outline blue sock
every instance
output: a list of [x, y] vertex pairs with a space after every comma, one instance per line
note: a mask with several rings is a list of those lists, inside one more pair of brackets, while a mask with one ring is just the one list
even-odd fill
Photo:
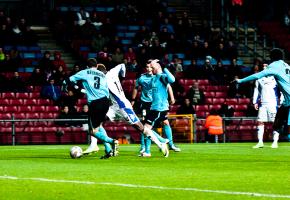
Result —
[[112, 152], [111, 145], [109, 143], [105, 142], [103, 143], [105, 148], [105, 153], [108, 154], [111, 150]]
[[144, 140], [145, 146], [145, 152], [150, 154], [151, 144], [151, 139], [147, 137], [146, 136]]
[[142, 134], [140, 134], [140, 149], [143, 150], [141, 149], [145, 148], [145, 136], [142, 132]]
[[166, 137], [169, 141], [169, 146], [173, 146], [173, 143], [172, 130], [170, 126], [171, 125], [164, 125], [163, 128], [163, 132]]
[[103, 127], [99, 127], [99, 131], [93, 134], [96, 136], [97, 140], [98, 139], [104, 142], [104, 143], [106, 142], [112, 144], [114, 140], [112, 138], [108, 137], [106, 132], [104, 128]]

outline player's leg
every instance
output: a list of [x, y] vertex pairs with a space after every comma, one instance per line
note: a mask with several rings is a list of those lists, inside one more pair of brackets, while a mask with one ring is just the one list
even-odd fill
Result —
[[100, 151], [99, 150], [99, 148], [97, 144], [97, 138], [93, 137], [95, 136], [90, 136], [90, 144], [88, 148], [83, 152], [84, 155], [96, 152]]
[[264, 146], [263, 142], [264, 130], [264, 121], [267, 121], [267, 112], [266, 107], [262, 106], [259, 109], [258, 113], [257, 132], [258, 143], [254, 146], [252, 147], [255, 148], [263, 148]]
[[273, 131], [274, 129], [273, 136], [273, 142], [271, 146], [273, 148], [278, 148], [279, 132], [282, 131], [283, 125], [286, 124], [287, 120], [289, 123], [288, 115], [289, 117], [289, 107], [286, 107], [282, 105], [278, 110], [276, 114], [275, 119], [273, 125]]
[[169, 145], [169, 149], [170, 149], [176, 152], [180, 152], [181, 150], [180, 148], [176, 147], [173, 141], [173, 139], [172, 130], [170, 125], [168, 119], [167, 119], [163, 121], [163, 133], [169, 141], [168, 143]]
[[[90, 127], [92, 131], [91, 132], [92, 136], [93, 136], [100, 140], [105, 144], [106, 143], [108, 143], [112, 145], [113, 153], [114, 156], [115, 152], [115, 150], [117, 145], [118, 145], [118, 141], [113, 139], [113, 138], [108, 137], [105, 130], [102, 126], [102, 122], [104, 122], [106, 118], [106, 115], [109, 109], [110, 103], [108, 99], [102, 99], [93, 101], [89, 104], [89, 114], [88, 118], [89, 126]], [[105, 151], [107, 154], [106, 150], [105, 148]]]

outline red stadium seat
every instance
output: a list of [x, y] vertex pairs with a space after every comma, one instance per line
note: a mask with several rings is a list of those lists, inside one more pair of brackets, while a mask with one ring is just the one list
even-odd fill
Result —
[[246, 111], [248, 107], [248, 105], [235, 105], [234, 107], [236, 111]]
[[224, 98], [212, 98], [212, 104], [216, 104], [220, 105], [224, 103], [226, 99]]
[[34, 105], [32, 106], [37, 105], [38, 105], [38, 103], [37, 99], [31, 98], [33, 99], [24, 99], [23, 101], [23, 105]]
[[234, 105], [238, 104], [238, 99], [236, 98], [227, 98], [226, 100], [229, 105]]
[[59, 113], [60, 111], [59, 107], [57, 106], [46, 106], [46, 112], [55, 112]]
[[38, 92], [30, 92], [29, 95], [30, 98], [35, 98], [36, 99], [40, 97], [40, 93]]
[[219, 110], [221, 107], [221, 105], [209, 105], [209, 110], [216, 109], [214, 110]]
[[248, 98], [239, 98], [238, 101], [239, 104], [249, 104], [250, 103], [250, 99]]
[[11, 99], [10, 102], [11, 105], [23, 105], [23, 100], [21, 99]]
[[199, 80], [196, 81], [200, 84], [198, 85], [209, 85], [209, 80], [207, 79], [201, 79]]
[[14, 99], [15, 97], [15, 93], [13, 92], [6, 92], [2, 93], [1, 97], [5, 99]]
[[5, 105], [10, 105], [10, 99], [0, 99], [0, 105], [4, 106]]
[[208, 104], [213, 104], [213, 98], [207, 97], [209, 98], [205, 98], [205, 103]]
[[14, 116], [15, 119], [25, 119], [26, 118], [26, 114], [24, 113], [15, 113]]
[[23, 105], [22, 106], [18, 106], [18, 112], [24, 113], [29, 112], [33, 111], [32, 110], [31, 106]]
[[204, 91], [204, 94], [206, 98], [212, 98], [216, 97], [216, 96], [215, 92], [210, 92]]
[[39, 119], [40, 117], [39, 118], [39, 113], [26, 113], [26, 118], [31, 119]]
[[41, 112], [45, 112], [46, 111], [46, 107], [44, 106], [40, 106], [36, 105], [38, 106], [31, 106], [31, 111], [34, 112], [40, 113]]
[[227, 96], [227, 92], [215, 92], [215, 97], [218, 98], [226, 98]]
[[26, 93], [15, 93], [15, 98], [26, 99], [30, 98], [29, 93], [25, 92]]
[[38, 105], [52, 105], [52, 102], [48, 99], [38, 99], [37, 102]]
[[3, 109], [4, 112], [13, 113], [17, 113], [18, 111], [18, 107], [16, 106], [4, 106]]
[[207, 105], [196, 105], [195, 108], [196, 111], [208, 111], [209, 110], [209, 106]]

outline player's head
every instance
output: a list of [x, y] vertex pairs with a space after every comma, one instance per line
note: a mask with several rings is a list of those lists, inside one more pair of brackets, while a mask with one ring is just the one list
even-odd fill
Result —
[[92, 58], [88, 59], [87, 63], [88, 61], [88, 66], [89, 68], [96, 67], [97, 67], [97, 60], [95, 58]]
[[161, 62], [157, 59], [150, 59], [149, 61], [148, 59], [147, 65], [151, 66], [152, 68], [153, 74], [155, 74], [161, 72], [162, 72], [162, 68], [159, 62]]
[[284, 53], [282, 49], [278, 48], [273, 48], [270, 52], [270, 58], [272, 62], [274, 61], [283, 60], [284, 58]]
[[147, 66], [145, 67], [146, 71], [148, 74], [152, 74], [153, 69], [151, 65], [151, 60], [146, 63], [150, 63], [145, 65]]
[[102, 72], [105, 73], [107, 72], [106, 68], [104, 64], [97, 64], [97, 69]]

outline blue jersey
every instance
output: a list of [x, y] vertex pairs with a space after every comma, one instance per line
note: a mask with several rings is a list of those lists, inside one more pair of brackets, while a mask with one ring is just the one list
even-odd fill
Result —
[[153, 77], [153, 75], [146, 73], [144, 74], [142, 74], [136, 81], [136, 85], [135, 87], [137, 90], [140, 85], [141, 89], [141, 101], [146, 102], [152, 102], [152, 94], [151, 85], [151, 81]]
[[69, 78], [71, 82], [77, 83], [75, 82], [80, 81], [82, 81], [83, 86], [86, 91], [87, 98], [88, 102], [89, 103], [94, 100], [100, 99], [105, 97], [109, 98], [109, 91], [107, 83], [107, 80], [104, 73], [94, 68], [92, 68], [88, 69], [82, 70]]
[[241, 83], [250, 81], [254, 80], [267, 76], [274, 76], [279, 88], [282, 93], [284, 97], [283, 105], [288, 107], [289, 105], [290, 107], [290, 68], [288, 64], [281, 60], [273, 62], [267, 67], [267, 68], [260, 72], [249, 76], [242, 79], [238, 80], [238, 83]]
[[150, 110], [160, 111], [164, 111], [169, 110], [168, 96], [168, 92], [167, 90], [168, 84], [173, 83], [175, 80], [174, 76], [165, 68], [163, 73], [156, 74], [152, 79], [151, 83], [152, 91], [152, 102]]

